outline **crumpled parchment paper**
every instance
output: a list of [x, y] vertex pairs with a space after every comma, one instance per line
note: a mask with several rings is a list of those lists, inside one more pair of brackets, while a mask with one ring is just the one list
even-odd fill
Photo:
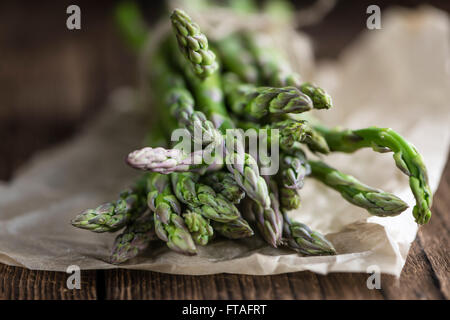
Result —
[[[139, 174], [125, 165], [123, 159], [129, 151], [141, 146], [146, 129], [143, 115], [131, 108], [134, 95], [130, 90], [122, 90], [114, 93], [108, 106], [102, 115], [85, 128], [75, 139], [37, 156], [19, 172], [10, 184], [0, 185], [0, 263], [41, 270], [64, 271], [70, 265], [78, 265], [82, 269], [105, 269], [118, 267], [107, 263], [115, 234], [97, 234], [74, 228], [69, 223], [70, 219], [84, 209], [111, 200]], [[320, 65], [315, 71], [317, 83], [326, 88], [334, 98], [335, 108], [329, 111], [315, 114], [328, 124], [358, 128], [374, 125], [393, 128], [415, 144], [424, 157], [428, 169], [432, 191], [436, 190], [447, 156], [449, 143], [450, 97], [448, 40], [450, 36], [448, 18], [445, 13], [427, 6], [417, 10], [395, 9], [382, 16], [382, 30], [367, 31], [335, 62]], [[302, 191], [303, 204], [300, 210], [292, 212], [292, 216], [326, 235], [335, 246], [339, 254], [331, 257], [302, 257], [288, 250], [269, 248], [258, 237], [237, 241], [217, 240], [206, 247], [199, 247], [199, 255], [187, 257], [171, 252], [162, 244], [154, 245], [142, 255], [119, 267], [182, 274], [195, 274], [234, 273], [262, 275], [308, 270], [324, 274], [330, 272], [367, 272], [368, 266], [377, 265], [382, 272], [399, 276], [417, 230], [411, 212], [414, 202], [408, 186], [407, 178], [395, 167], [391, 154], [379, 154], [369, 150], [361, 150], [354, 154], [332, 154], [326, 161], [343, 171], [354, 175], [367, 184], [396, 194], [409, 203], [410, 208], [401, 215], [393, 218], [380, 218], [369, 216], [365, 210], [350, 205], [336, 193], [309, 179]]]

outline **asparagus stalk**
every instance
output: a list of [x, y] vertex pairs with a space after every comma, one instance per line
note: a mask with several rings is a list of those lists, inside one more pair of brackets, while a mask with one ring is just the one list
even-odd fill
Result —
[[277, 87], [294, 86], [298, 87], [301, 84], [300, 77], [297, 73], [292, 72], [291, 67], [286, 59], [279, 51], [275, 49], [268, 36], [262, 34], [250, 33], [244, 34], [245, 43], [247, 44], [248, 48], [256, 61], [261, 73], [263, 84], [269, 85]]
[[311, 173], [311, 169], [306, 159], [306, 156], [302, 150], [298, 149], [299, 150], [293, 150], [293, 154], [282, 153], [281, 155], [280, 170], [281, 168], [280, 178], [280, 182], [283, 187], [290, 189], [301, 189], [303, 186], [305, 177]]
[[85, 210], [71, 221], [72, 225], [79, 228], [88, 230], [99, 233], [108, 232], [114, 232], [121, 229], [141, 215], [146, 210], [145, 193], [146, 192], [144, 180], [148, 177], [144, 176], [131, 188], [125, 190], [120, 193], [119, 199], [114, 202], [105, 203], [94, 209], [89, 209]]
[[[278, 190], [277, 185], [274, 180], [270, 180], [267, 177], [270, 189], [272, 201], [272, 206], [275, 211], [279, 212], [283, 211], [283, 240], [286, 245], [292, 249], [304, 255], [310, 256], [313, 255], [334, 255], [336, 252], [332, 244], [322, 235], [318, 231], [313, 231], [307, 226], [299, 222], [293, 222], [288, 216], [285, 210], [280, 207]], [[287, 189], [294, 191], [293, 189]]]
[[203, 246], [207, 244], [212, 238], [214, 234], [213, 227], [211, 226], [210, 219], [204, 217], [198, 212], [188, 210], [187, 212], [183, 214], [184, 222], [185, 220], [186, 225], [191, 233], [194, 240], [197, 244]]
[[161, 240], [165, 241], [168, 247], [176, 252], [188, 255], [196, 255], [196, 248], [192, 238], [181, 216], [181, 208], [179, 203], [174, 194], [172, 193], [170, 180], [168, 176], [160, 174], [154, 174], [152, 177], [150, 182], [152, 191], [148, 194], [148, 205], [154, 213], [154, 219], [156, 234]]
[[206, 218], [220, 222], [228, 222], [237, 219], [240, 215], [238, 209], [224, 197], [220, 194], [216, 194], [212, 188], [198, 181], [199, 176], [191, 173], [177, 173], [171, 175], [174, 190], [177, 198], [188, 206], [190, 210], [201, 214]]
[[225, 69], [239, 76], [241, 80], [247, 83], [256, 83], [258, 76], [258, 70], [255, 62], [252, 56], [243, 43], [242, 39], [236, 34], [231, 35], [220, 39], [214, 43], [220, 56], [222, 62]]
[[231, 108], [234, 113], [246, 118], [258, 120], [268, 115], [280, 115], [290, 113], [301, 113], [312, 109], [312, 102], [310, 98], [295, 87], [257, 87], [251, 84], [245, 84], [241, 83], [235, 74], [229, 73], [224, 76], [224, 90]]
[[311, 98], [313, 107], [316, 109], [328, 109], [332, 107], [332, 99], [323, 89], [311, 83], [307, 82], [302, 84], [299, 75], [292, 71], [291, 67], [288, 62], [273, 45], [268, 37], [264, 35], [247, 33], [245, 36], [246, 42], [260, 69], [263, 80], [262, 82], [266, 85], [278, 87], [293, 86], [299, 88], [301, 92], [302, 92]]
[[[188, 89], [181, 75], [175, 72], [160, 55], [156, 55], [152, 70], [153, 83], [156, 90], [155, 94], [163, 97], [160, 103], [163, 108], [168, 108], [172, 117], [177, 121], [179, 127], [186, 128], [189, 132], [194, 142], [203, 145], [207, 145], [211, 143], [221, 143], [221, 134], [207, 118], [202, 112], [195, 110], [194, 103], [194, 99], [191, 93]], [[165, 110], [160, 112], [167, 114]]]
[[330, 109], [333, 105], [331, 97], [325, 90], [312, 83], [308, 82], [304, 82], [306, 83], [301, 84], [299, 88], [301, 92], [302, 92], [311, 98], [313, 105], [315, 109]]
[[113, 245], [110, 261], [113, 264], [120, 264], [135, 257], [142, 252], [149, 246], [150, 242], [157, 239], [153, 217], [151, 214], [145, 214], [129, 224], [121, 234], [117, 236]]
[[191, 18], [183, 11], [179, 9], [175, 9], [172, 13], [170, 17], [180, 50], [186, 58], [190, 61], [192, 68], [196, 75], [202, 78], [206, 78], [217, 71], [218, 65], [215, 59], [215, 54], [209, 49], [208, 40], [204, 34], [200, 30], [199, 26], [191, 20]]
[[305, 120], [298, 120], [288, 119], [269, 124], [264, 126], [261, 126], [256, 123], [248, 121], [239, 121], [239, 126], [245, 130], [248, 129], [255, 129], [256, 133], [260, 134], [262, 128], [267, 135], [268, 142], [271, 143], [273, 138], [273, 134], [272, 129], [278, 129], [278, 135], [276, 136], [279, 140], [279, 146], [283, 152], [291, 153], [295, 150], [299, 149], [301, 143], [306, 144], [311, 151], [327, 154], [329, 150], [327, 143], [324, 137], [313, 127]]
[[323, 235], [316, 231], [311, 230], [308, 226], [302, 223], [291, 220], [285, 211], [284, 216], [284, 233], [283, 233], [287, 246], [296, 251], [306, 256], [327, 255], [335, 255], [336, 251], [333, 245]]
[[[209, 174], [201, 179], [204, 183], [210, 186], [218, 193], [222, 194], [226, 199], [235, 204], [238, 204], [245, 197], [245, 193], [236, 182], [231, 174], [223, 171], [217, 171]], [[231, 239], [239, 239], [252, 236], [254, 233], [247, 221], [241, 217], [238, 217], [237, 219], [224, 223], [212, 221], [212, 225], [215, 231], [224, 236]]]
[[350, 153], [362, 148], [371, 148], [375, 151], [380, 152], [394, 152], [393, 157], [397, 167], [409, 177], [409, 184], [416, 200], [416, 204], [413, 210], [413, 215], [417, 224], [424, 224], [428, 222], [431, 216], [432, 193], [428, 183], [427, 171], [421, 156], [414, 146], [393, 130], [389, 128], [384, 128], [372, 127], [356, 130], [344, 130], [330, 129], [319, 125], [315, 127], [325, 138], [329, 146], [331, 151], [338, 151]]
[[215, 231], [227, 238], [232, 239], [240, 239], [250, 237], [254, 235], [254, 233], [252, 229], [248, 223], [244, 218], [240, 217], [232, 221], [225, 223], [221, 223], [213, 221], [212, 225]]
[[235, 204], [239, 204], [241, 200], [245, 197], [245, 193], [236, 182], [233, 177], [232, 174], [224, 171], [216, 171], [208, 174], [202, 177], [202, 182], [209, 186], [213, 188], [215, 192], [221, 194], [230, 201]]
[[311, 161], [310, 159], [309, 163], [311, 167], [313, 177], [340, 193], [344, 199], [355, 205], [366, 209], [370, 214], [378, 216], [394, 216], [399, 214], [408, 208], [408, 205], [395, 195], [375, 189], [363, 184], [355, 178], [349, 175], [347, 175], [319, 161]]
[[[134, 168], [164, 174], [168, 174], [176, 172], [196, 172], [203, 173], [207, 171], [212, 171], [220, 169], [222, 167], [221, 158], [215, 156], [214, 152], [215, 152], [214, 146], [210, 144], [207, 148], [192, 152], [193, 153], [186, 153], [181, 149], [167, 149], [160, 147], [155, 148], [147, 147], [133, 151], [128, 156], [126, 160], [129, 165]], [[212, 163], [208, 163], [204, 162], [206, 154], [212, 155]]]
[[301, 199], [298, 190], [284, 187], [285, 186], [281, 186], [279, 189], [280, 197], [281, 208], [285, 211], [293, 210], [299, 208], [301, 203]]
[[[272, 205], [268, 210], [255, 201], [249, 199], [247, 203], [247, 211], [246, 215], [251, 215], [252, 219], [254, 219], [257, 227], [260, 233], [267, 243], [276, 248], [282, 243], [282, 239], [278, 235], [279, 229], [283, 230], [282, 221], [280, 221], [280, 214], [278, 211], [274, 211]], [[247, 220], [251, 217], [246, 217]]]

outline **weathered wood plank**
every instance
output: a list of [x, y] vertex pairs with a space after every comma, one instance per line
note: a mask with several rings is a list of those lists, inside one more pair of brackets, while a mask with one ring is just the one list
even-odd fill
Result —
[[65, 273], [61, 272], [35, 271], [17, 267], [13, 267], [0, 264], [0, 300], [27, 300], [31, 299], [36, 300], [92, 300], [97, 298], [97, 290], [96, 271], [85, 271], [81, 272], [81, 289], [68, 289], [66, 283], [67, 279], [69, 275]]

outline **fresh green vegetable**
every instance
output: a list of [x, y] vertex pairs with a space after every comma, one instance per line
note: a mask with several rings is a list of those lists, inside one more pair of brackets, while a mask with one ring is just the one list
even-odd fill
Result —
[[228, 222], [237, 219], [240, 215], [238, 209], [223, 196], [221, 194], [217, 194], [212, 188], [199, 182], [198, 175], [190, 173], [177, 173], [171, 175], [174, 190], [176, 195], [179, 200], [187, 205], [191, 211], [199, 213], [206, 218], [220, 222]]
[[224, 171], [214, 171], [204, 176], [201, 181], [213, 188], [215, 192], [222, 194], [228, 200], [235, 204], [239, 204], [241, 200], [245, 197], [245, 193], [240, 187], [234, 179], [232, 174]]
[[269, 115], [280, 115], [290, 113], [301, 113], [312, 109], [312, 102], [310, 98], [295, 87], [257, 87], [251, 84], [245, 84], [241, 82], [235, 74], [229, 73], [224, 76], [224, 90], [231, 108], [234, 113], [244, 117], [257, 120]]
[[331, 151], [338, 151], [350, 153], [363, 148], [371, 148], [375, 151], [380, 152], [388, 152], [392, 150], [395, 163], [398, 168], [409, 177], [409, 184], [416, 200], [416, 204], [413, 210], [413, 216], [418, 224], [424, 224], [428, 222], [431, 216], [432, 193], [428, 183], [427, 171], [421, 156], [414, 146], [393, 130], [389, 128], [384, 128], [372, 127], [356, 130], [348, 130], [329, 129], [320, 125], [315, 128], [324, 136]]
[[148, 177], [144, 176], [132, 187], [120, 193], [119, 199], [114, 202], [105, 203], [94, 209], [88, 209], [84, 211], [72, 220], [71, 224], [76, 227], [100, 233], [105, 232], [114, 232], [119, 230], [126, 226], [126, 225], [140, 216], [147, 208], [145, 200], [146, 198], [145, 179]]
[[154, 213], [154, 219], [156, 234], [160, 239], [167, 243], [167, 246], [174, 251], [187, 255], [196, 255], [196, 248], [192, 238], [181, 216], [181, 207], [177, 199], [171, 189], [171, 184], [170, 179], [167, 175], [157, 174], [153, 174], [150, 182], [152, 191], [148, 195], [148, 205]]
[[310, 161], [309, 162], [312, 172], [312, 176], [340, 193], [344, 199], [355, 205], [366, 209], [370, 213], [377, 216], [394, 216], [399, 214], [408, 208], [408, 205], [395, 195], [376, 189], [370, 187], [362, 183], [355, 178], [349, 175], [347, 175], [331, 167], [320, 161]]
[[191, 18], [183, 11], [179, 9], [175, 9], [172, 13], [170, 17], [174, 31], [176, 35], [179, 47], [184, 56], [190, 61], [192, 68], [196, 75], [202, 78], [206, 78], [217, 71], [218, 65], [215, 59], [215, 54], [209, 48], [207, 37], [201, 32], [199, 26], [191, 20]]
[[129, 224], [121, 234], [117, 236], [113, 245], [110, 261], [113, 264], [120, 264], [133, 258], [148, 248], [149, 244], [157, 238], [155, 231], [155, 226], [152, 214], [145, 214]]

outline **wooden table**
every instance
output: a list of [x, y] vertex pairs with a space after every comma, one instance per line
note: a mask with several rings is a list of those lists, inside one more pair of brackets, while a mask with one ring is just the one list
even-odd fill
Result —
[[[7, 180], [11, 178], [15, 170], [35, 152], [68, 138], [102, 105], [108, 92], [119, 85], [133, 83], [135, 63], [132, 55], [123, 49], [120, 40], [116, 37], [104, 3], [80, 1], [84, 16], [82, 32], [70, 32], [64, 28], [66, 2], [30, 3], [25, 11], [17, 1], [3, 1], [0, 5], [0, 19], [7, 28], [0, 28], [0, 59], [3, 63], [0, 72], [1, 90], [0, 125], [0, 179]], [[22, 268], [0, 265], [0, 299], [450, 299], [449, 259], [450, 201], [450, 162], [448, 162], [435, 197], [431, 222], [421, 228], [413, 244], [400, 280], [390, 276], [381, 276], [381, 290], [368, 290], [366, 284], [367, 274], [333, 274], [322, 276], [309, 272], [303, 272], [270, 276], [247, 276], [228, 274], [205, 276], [176, 276], [152, 272], [119, 270], [82, 272], [81, 290], [70, 290], [66, 288], [67, 273], [32, 271]], [[335, 29], [344, 33], [348, 43], [364, 24], [358, 22], [352, 27], [350, 22], [356, 19], [342, 19], [337, 8], [336, 14], [330, 15], [327, 22], [309, 30], [319, 44], [318, 50], [334, 57], [343, 46], [343, 42], [320, 41], [325, 37], [329, 39], [343, 39], [344, 35], [336, 36]], [[341, 8], [348, 16], [351, 7]], [[353, 16], [363, 18], [360, 11]], [[448, 9], [449, 2], [441, 2]], [[339, 21], [348, 21], [340, 27]]]

